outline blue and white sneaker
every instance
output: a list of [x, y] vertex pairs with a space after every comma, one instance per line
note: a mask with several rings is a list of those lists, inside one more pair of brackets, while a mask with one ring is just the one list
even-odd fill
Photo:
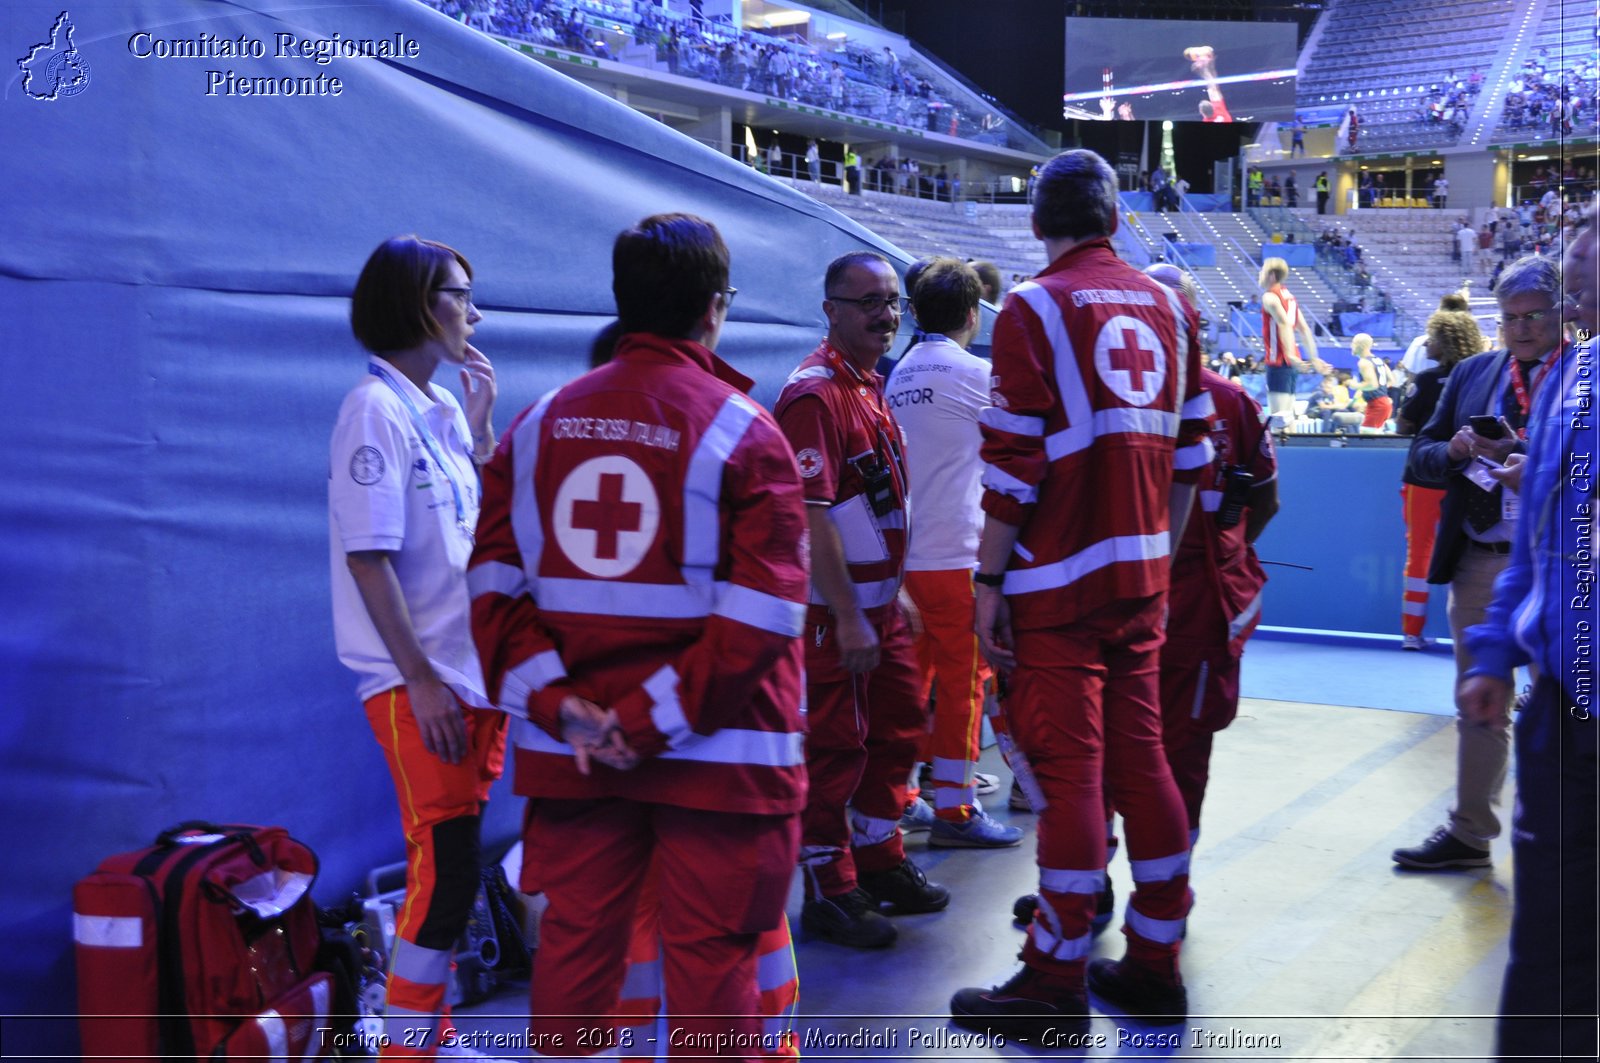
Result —
[[1008, 826], [1000, 823], [982, 811], [975, 809], [965, 823], [959, 823], [935, 818], [931, 828], [929, 846], [936, 847], [1002, 848], [1019, 845], [1024, 835], [1022, 828]]
[[937, 818], [933, 807], [920, 797], [910, 802], [909, 806], [900, 819], [899, 826], [903, 834], [926, 832], [931, 830]]

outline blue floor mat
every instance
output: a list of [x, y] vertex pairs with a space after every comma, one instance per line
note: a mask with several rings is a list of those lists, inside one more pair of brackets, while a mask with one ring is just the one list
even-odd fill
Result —
[[1246, 697], [1453, 716], [1454, 662], [1448, 642], [1417, 653], [1400, 650], [1399, 639], [1359, 638], [1261, 629], [1247, 645], [1242, 667], [1241, 694]]

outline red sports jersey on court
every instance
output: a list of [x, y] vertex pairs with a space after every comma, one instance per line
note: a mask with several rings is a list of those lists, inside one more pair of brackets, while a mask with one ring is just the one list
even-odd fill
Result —
[[1264, 365], [1272, 366], [1286, 366], [1291, 364], [1291, 359], [1298, 356], [1298, 350], [1294, 338], [1294, 329], [1301, 326], [1301, 317], [1296, 298], [1282, 284], [1271, 287], [1268, 292], [1278, 297], [1290, 326], [1290, 335], [1285, 339], [1276, 322], [1266, 311], [1262, 310], [1262, 339], [1265, 351]]
[[[751, 383], [698, 343], [630, 333], [621, 339], [613, 362], [548, 395], [514, 422], [484, 473], [483, 509], [468, 575], [474, 631], [490, 696], [504, 711], [527, 718], [514, 724], [517, 793], [541, 797], [617, 797], [710, 810], [778, 814], [799, 811], [805, 792], [801, 646], [808, 576], [804, 555], [807, 527], [794, 457], [770, 415], [742, 393]], [[628, 773], [597, 765], [589, 777], [578, 773], [571, 747], [559, 739], [559, 706], [570, 692], [617, 711], [630, 745], [647, 758]]]
[[[1212, 402], [1201, 386], [1197, 315], [1178, 296], [1121, 261], [1102, 237], [1077, 245], [1009, 294], [994, 330], [994, 405], [983, 412], [984, 511], [1021, 530], [1003, 583], [1016, 629], [1061, 627], [1115, 600], [1148, 597], [1168, 589], [1169, 489], [1174, 479], [1193, 484], [1212, 454], [1204, 426]], [[1036, 509], [1053, 516], [1051, 520], [1030, 521]]]

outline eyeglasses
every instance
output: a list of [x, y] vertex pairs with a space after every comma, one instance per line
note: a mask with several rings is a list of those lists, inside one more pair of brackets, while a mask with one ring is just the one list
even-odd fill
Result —
[[1550, 309], [1531, 312], [1519, 315], [1515, 314], [1502, 314], [1500, 319], [1502, 324], [1506, 326], [1511, 326], [1521, 322], [1536, 324], [1554, 311]]
[[880, 295], [874, 294], [859, 298], [850, 298], [838, 296], [828, 296], [829, 301], [852, 304], [868, 315], [875, 314], [887, 306], [896, 314], [904, 314], [909, 307], [910, 301], [907, 296], [898, 296], [887, 299]]
[[724, 308], [730, 307], [735, 297], [738, 293], [739, 289], [730, 286], [721, 291], [724, 301]]
[[440, 286], [432, 290], [452, 295], [462, 307], [473, 305], [473, 289], [469, 287], [458, 287]]

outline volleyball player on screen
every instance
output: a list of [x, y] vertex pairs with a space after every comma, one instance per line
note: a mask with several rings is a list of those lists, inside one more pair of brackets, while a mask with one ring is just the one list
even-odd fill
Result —
[[1183, 55], [1191, 62], [1192, 70], [1206, 82], [1207, 99], [1198, 104], [1202, 121], [1220, 123], [1233, 121], [1217, 81], [1214, 49], [1210, 46], [1203, 45], [1186, 48]]

